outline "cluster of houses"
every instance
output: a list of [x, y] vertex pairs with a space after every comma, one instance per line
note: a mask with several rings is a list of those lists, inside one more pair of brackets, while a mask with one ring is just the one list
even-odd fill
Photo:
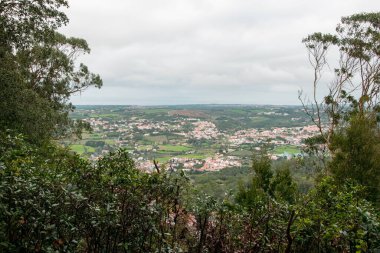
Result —
[[[210, 157], [203, 159], [199, 159], [179, 157], [173, 157], [166, 163], [166, 167], [174, 170], [181, 169], [185, 171], [218, 171], [230, 167], [241, 167], [242, 164], [238, 157], [234, 156], [224, 156], [221, 154], [217, 154], [212, 157]], [[145, 171], [149, 172], [154, 170], [155, 166], [154, 162], [149, 160], [143, 159], [137, 159], [136, 162], [138, 168]]]
[[[107, 120], [99, 118], [89, 118], [84, 120], [91, 124], [95, 132], [104, 136], [109, 132], [114, 132], [119, 133], [119, 137], [115, 141], [115, 146], [122, 146], [127, 144], [137, 150], [139, 147], [137, 143], [133, 143], [136, 132], [144, 133], [144, 136], [154, 135], [158, 135], [163, 132], [170, 132], [174, 134], [180, 135], [188, 139], [205, 140], [212, 140], [216, 143], [223, 138], [223, 143], [228, 145], [230, 149], [234, 150], [243, 144], [255, 144], [265, 142], [270, 143], [276, 146], [287, 145], [291, 145], [299, 147], [303, 145], [303, 140], [313, 136], [320, 131], [317, 126], [312, 125], [300, 127], [286, 127], [266, 129], [250, 129], [240, 130], [230, 134], [219, 131], [214, 123], [207, 121], [194, 118], [184, 118], [169, 122], [153, 122], [146, 119], [141, 119], [133, 118], [126, 120], [120, 120], [111, 122]], [[229, 155], [222, 152], [216, 152], [213, 156], [202, 159], [198, 159], [182, 157], [173, 157], [168, 161], [167, 166], [174, 169], [180, 168], [185, 170], [216, 171], [229, 167], [240, 167], [242, 164], [238, 157]], [[153, 162], [141, 157], [136, 158], [136, 163], [141, 169], [149, 171], [153, 170], [154, 166]], [[272, 154], [271, 156], [274, 160], [279, 158], [279, 154]], [[185, 128], [183, 126], [191, 124], [192, 128]], [[99, 157], [93, 155], [91, 159], [96, 159]], [[101, 151], [99, 156], [105, 153]], [[158, 151], [151, 149], [152, 152]], [[177, 143], [171, 143], [173, 146]], [[288, 154], [280, 154], [283, 156]]]

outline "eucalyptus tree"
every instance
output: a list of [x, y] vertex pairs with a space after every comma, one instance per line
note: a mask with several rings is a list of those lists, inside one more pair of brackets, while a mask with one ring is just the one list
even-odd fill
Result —
[[[320, 129], [320, 138], [330, 152], [332, 160], [327, 167], [327, 173], [332, 173], [340, 181], [352, 179], [367, 187], [368, 198], [376, 202], [379, 202], [380, 188], [380, 145], [379, 118], [380, 106], [379, 102], [380, 82], [380, 13], [361, 13], [342, 18], [340, 23], [336, 26], [336, 34], [313, 33], [303, 40], [309, 54], [309, 60], [314, 70], [313, 95], [310, 104], [302, 100], [306, 111], [313, 121]], [[329, 84], [329, 91], [323, 101], [319, 101], [317, 94], [324, 79], [324, 74], [330, 70], [333, 77]], [[337, 66], [333, 68], [334, 64], [328, 54], [335, 49], [338, 55]], [[323, 120], [323, 113], [327, 116], [327, 120]]]
[[12, 129], [24, 134], [33, 142], [39, 142], [53, 138], [57, 138], [63, 135], [84, 127], [83, 123], [69, 120], [68, 113], [75, 108], [69, 101], [70, 96], [75, 93], [80, 92], [90, 86], [101, 87], [102, 81], [99, 75], [91, 73], [85, 65], [76, 62], [79, 55], [89, 53], [90, 49], [86, 41], [78, 38], [69, 38], [59, 33], [58, 29], [68, 23], [68, 18], [61, 9], [68, 6], [67, 0], [47, 0], [31, 1], [1, 0], [0, 5], [0, 83], [2, 91], [0, 95], [0, 125], [2, 129]]
[[[323, 137], [328, 144], [333, 133], [338, 127], [345, 127], [352, 113], [357, 113], [369, 117], [374, 115], [370, 112], [376, 112], [379, 105], [380, 77], [380, 13], [363, 13], [341, 18], [341, 23], [337, 25], [335, 34], [330, 34], [314, 33], [302, 40], [308, 51], [309, 60], [314, 70], [313, 93], [310, 105], [304, 104], [307, 112], [313, 121], [320, 129]], [[329, 84], [329, 93], [325, 96], [323, 101], [319, 101], [317, 97], [318, 90], [323, 79], [323, 75], [330, 71], [333, 77]], [[328, 130], [323, 132], [322, 112], [328, 113]], [[335, 49], [338, 55], [337, 66], [333, 69], [334, 63], [328, 54]]]

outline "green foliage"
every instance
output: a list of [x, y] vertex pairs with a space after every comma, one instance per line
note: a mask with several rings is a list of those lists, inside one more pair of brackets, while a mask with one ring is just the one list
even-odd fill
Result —
[[270, 192], [270, 181], [273, 177], [273, 173], [271, 169], [271, 161], [268, 155], [268, 154], [264, 153], [264, 152], [259, 155], [254, 155], [252, 161], [252, 168], [255, 174], [255, 176], [253, 179], [253, 184], [255, 184], [258, 188], [262, 188], [264, 192]]
[[362, 197], [364, 193], [364, 188], [357, 184], [347, 181], [339, 187], [333, 178], [327, 177], [321, 180], [316, 186], [296, 208], [296, 218], [292, 227], [292, 235], [295, 245], [294, 249], [297, 251], [318, 252], [372, 252], [380, 247], [379, 227], [379, 213]]
[[254, 174], [251, 184], [243, 188], [235, 197], [228, 195], [220, 202], [209, 196], [189, 190], [189, 180], [183, 172], [172, 172], [161, 169], [160, 173], [147, 174], [136, 169], [126, 151], [120, 150], [105, 157], [93, 165], [66, 150], [50, 145], [36, 147], [24, 141], [22, 137], [8, 132], [1, 135], [0, 156], [0, 242], [0, 251], [7, 252], [15, 251], [34, 252], [48, 251], [89, 252], [180, 252], [210, 252], [305, 251], [311, 252], [372, 251], [379, 247], [380, 221], [378, 211], [372, 207], [371, 203], [364, 200], [365, 188], [354, 183], [345, 183], [340, 186], [331, 178], [323, 178], [307, 195], [299, 196], [287, 166], [278, 168], [273, 172], [266, 155], [255, 157]]
[[189, 172], [188, 175], [192, 181], [194, 188], [206, 194], [214, 197], [219, 201], [224, 199], [226, 193], [231, 192], [234, 194], [238, 191], [236, 186], [239, 184], [239, 181], [246, 182], [248, 178], [250, 178], [252, 174], [250, 168], [246, 167], [238, 167], [236, 168], [226, 168], [222, 170], [214, 172], [199, 172], [195, 171], [193, 172]]
[[92, 140], [88, 140], [90, 141], [86, 141], [85, 145], [88, 146], [97, 148], [95, 147], [103, 147], [105, 145], [105, 141], [100, 141]]
[[46, 251], [121, 252], [125, 249], [129, 252], [151, 252], [155, 249], [176, 249], [180, 241], [179, 235], [186, 227], [186, 215], [183, 211], [183, 198], [188, 180], [183, 173], [163, 173], [147, 174], [135, 169], [134, 163], [125, 151], [121, 150], [102, 159], [94, 166], [78, 157], [53, 146], [48, 146], [38, 149], [26, 143], [21, 137], [2, 136], [2, 149], [0, 155], [1, 170], [0, 175], [0, 231], [1, 251], [16, 251], [37, 252]]
[[276, 171], [276, 175], [273, 179], [271, 187], [275, 198], [276, 199], [280, 201], [284, 201], [288, 203], [292, 204], [296, 201], [297, 187], [290, 173], [290, 169], [286, 167], [285, 167]]
[[[314, 90], [314, 104], [311, 110], [317, 114], [319, 119], [309, 113], [315, 123], [320, 125], [321, 108], [327, 112], [329, 119], [329, 129], [325, 137], [325, 141], [329, 144], [331, 134], [342, 124], [344, 125], [352, 113], [364, 114], [372, 111], [378, 106], [378, 87], [380, 79], [380, 64], [379, 60], [380, 54], [379, 47], [380, 49], [380, 29], [379, 25], [380, 19], [380, 13], [361, 13], [341, 18], [341, 23], [336, 26], [336, 35], [315, 33], [302, 40], [309, 52], [309, 59], [315, 71]], [[333, 70], [334, 79], [329, 89], [331, 91], [325, 97], [322, 103], [317, 102], [315, 95], [317, 91], [318, 82], [321, 78], [321, 73], [324, 67], [328, 65], [327, 56], [328, 50], [332, 47], [336, 48], [339, 55], [338, 66]]]
[[378, 126], [376, 120], [372, 118], [365, 118], [359, 115], [352, 117], [348, 123], [349, 125], [345, 128], [334, 134], [330, 148], [334, 154], [332, 160], [329, 164], [330, 169], [337, 181], [341, 183], [348, 179], [354, 180], [358, 183], [366, 187], [366, 198], [378, 204], [380, 203], [380, 136]]
[[1, 1], [0, 6], [0, 32], [1, 36], [0, 45], [0, 83], [2, 90], [0, 97], [0, 126], [2, 130], [13, 129], [25, 135], [32, 142], [38, 143], [69, 134], [80, 134], [81, 130], [90, 128], [88, 124], [73, 121], [68, 118], [68, 114], [74, 107], [68, 102], [71, 94], [81, 91], [90, 86], [100, 87], [103, 83], [99, 76], [91, 73], [84, 64], [76, 64], [75, 59], [82, 54], [89, 53], [90, 50], [85, 40], [76, 38], [68, 38], [58, 33], [57, 29], [68, 22], [67, 17], [60, 9], [67, 6], [67, 2], [63, 0], [45, 1]]
[[21, 1], [5, 0], [0, 3], [1, 32], [2, 44], [15, 49], [18, 48], [24, 48], [33, 43], [43, 41], [45, 40], [46, 33], [50, 32], [68, 23], [68, 18], [60, 9], [64, 7], [68, 7], [68, 2], [65, 0], [58, 0], [48, 1], [44, 0], [40, 1]]
[[[331, 155], [331, 162], [327, 165], [328, 173], [332, 174], [338, 184], [343, 184], [348, 179], [353, 180], [366, 187], [366, 199], [380, 205], [380, 169], [379, 128], [378, 121], [379, 103], [378, 99], [380, 79], [380, 25], [380, 12], [376, 13], [364, 13], [356, 14], [342, 18], [341, 23], [337, 25], [335, 35], [316, 33], [309, 36], [303, 40], [309, 51], [309, 56], [315, 71], [314, 94], [316, 93], [317, 85], [323, 67], [327, 65], [326, 55], [329, 48], [333, 46], [338, 50], [339, 56], [338, 67], [334, 69], [334, 79], [331, 83], [330, 92], [325, 98], [323, 103], [319, 104], [315, 101], [314, 108], [320, 116], [320, 107], [325, 110], [329, 119], [327, 128], [322, 127], [320, 120], [312, 116], [313, 121], [320, 127], [323, 140], [319, 143], [327, 145]], [[317, 151], [318, 143], [310, 140], [310, 151]]]
[[252, 167], [254, 174], [250, 183], [246, 185], [240, 184], [238, 193], [235, 200], [241, 205], [250, 208], [256, 208], [265, 202], [271, 199], [286, 203], [294, 203], [296, 195], [298, 189], [290, 173], [289, 167], [285, 166], [277, 169], [275, 174], [272, 168], [272, 163], [269, 157], [264, 151], [259, 155], [254, 155], [252, 161]]

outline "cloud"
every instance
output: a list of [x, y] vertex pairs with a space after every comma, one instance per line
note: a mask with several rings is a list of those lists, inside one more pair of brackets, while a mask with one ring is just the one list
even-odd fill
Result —
[[280, 1], [210, 0], [135, 0], [85, 0], [77, 1], [71, 0], [68, 14], [71, 23], [61, 31], [67, 35], [86, 38], [92, 49], [91, 55], [80, 58], [94, 71], [104, 78], [104, 86], [101, 91], [90, 90], [72, 99], [73, 103], [80, 104], [177, 104], [200, 103], [234, 103], [297, 104], [297, 89], [303, 89], [308, 91], [312, 80], [312, 73], [308, 64], [306, 52], [301, 42], [302, 38], [315, 31], [333, 32], [341, 16], [378, 9], [379, 5], [376, 1], [364, 0], [330, 1], [325, 0], [315, 1], [287, 0]]

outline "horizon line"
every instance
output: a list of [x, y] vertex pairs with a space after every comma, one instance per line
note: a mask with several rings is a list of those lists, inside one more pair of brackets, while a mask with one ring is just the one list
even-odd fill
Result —
[[259, 104], [231, 103], [223, 104], [225, 103], [195, 103], [193, 104], [73, 104], [71, 105], [78, 106], [138, 106], [142, 107], [147, 106], [197, 106], [201, 105], [208, 106], [206, 105], [213, 106], [301, 106], [303, 105], [291, 104]]

